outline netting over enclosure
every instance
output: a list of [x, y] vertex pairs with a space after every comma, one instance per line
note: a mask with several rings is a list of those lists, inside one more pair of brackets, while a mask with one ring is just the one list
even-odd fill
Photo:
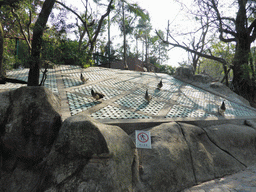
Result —
[[[252, 108], [236, 103], [219, 95], [216, 95], [194, 86], [183, 82], [169, 75], [157, 73], [142, 73], [134, 71], [110, 69], [108, 68], [92, 67], [85, 69], [75, 66], [62, 65], [48, 70], [45, 86], [57, 94], [61, 91], [65, 91], [65, 95], [69, 106], [70, 115], [74, 115], [87, 111], [89, 115], [96, 119], [130, 119], [179, 118], [186, 118], [191, 117], [195, 118], [210, 117], [219, 117], [218, 109], [224, 99], [226, 106], [225, 117], [231, 117], [256, 116], [256, 111]], [[8, 77], [27, 81], [28, 73], [29, 69], [10, 70], [7, 74]], [[0, 85], [0, 89], [15, 89], [25, 85], [8, 83], [4, 85]], [[105, 97], [97, 102], [91, 95], [91, 89], [97, 92], [103, 93]], [[56, 72], [62, 78], [61, 82], [64, 86], [64, 90], [57, 90]], [[151, 102], [147, 102], [144, 97], [147, 89], [152, 98]], [[156, 88], [161, 78], [163, 82], [163, 86], [160, 90]], [[80, 73], [88, 80], [84, 84], [80, 79]]]

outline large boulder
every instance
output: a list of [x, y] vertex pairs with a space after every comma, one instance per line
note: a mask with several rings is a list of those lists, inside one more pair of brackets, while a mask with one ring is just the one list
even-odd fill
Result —
[[247, 166], [252, 165], [254, 165], [256, 161], [256, 130], [252, 127], [244, 125], [226, 124], [221, 124], [223, 125], [211, 126], [204, 129], [206, 130], [207, 134], [213, 143], [228, 154], [241, 163]]
[[151, 134], [152, 149], [139, 149], [140, 161], [140, 177], [141, 181], [144, 185], [144, 191], [179, 191], [189, 186], [196, 184], [195, 176], [193, 172], [192, 160], [191, 158], [190, 151], [181, 129], [178, 124], [173, 122], [171, 123], [165, 123], [155, 127], [149, 130]]
[[[246, 126], [241, 126], [239, 131], [235, 129], [225, 129], [225, 125], [216, 130], [216, 128], [210, 128], [205, 129], [200, 127], [184, 123], [178, 123], [172, 122], [170, 123], [165, 123], [150, 129], [152, 144], [152, 149], [139, 149], [140, 163], [140, 180], [144, 187], [144, 191], [179, 191], [187, 187], [209, 180], [217, 178], [237, 172], [246, 168], [245, 163], [255, 162], [255, 147], [254, 143], [256, 137], [254, 129]], [[249, 155], [247, 160], [244, 160], [250, 151], [251, 150], [253, 154]], [[235, 147], [240, 148], [240, 151], [236, 151]], [[234, 135], [241, 134], [236, 139]], [[211, 130], [215, 130], [216, 133], [212, 133]], [[242, 150], [246, 150], [246, 152], [242, 152]], [[242, 142], [239, 144], [239, 139]]]
[[10, 102], [11, 102], [10, 97], [10, 92], [8, 91], [4, 91], [6, 92], [1, 92], [0, 95], [0, 99], [1, 97], [0, 102], [0, 133], [4, 132], [4, 127], [8, 118], [8, 114], [9, 114], [8, 110], [10, 110], [10, 105], [11, 107]]
[[134, 168], [136, 160], [135, 157], [135, 147], [130, 137], [119, 127], [102, 124], [91, 118], [77, 115], [69, 118], [65, 120], [59, 133], [58, 137], [50, 154], [47, 158], [46, 162], [49, 172], [47, 173], [51, 179], [51, 182], [43, 185], [45, 191], [57, 191], [57, 189], [61, 191], [107, 191], [133, 191], [133, 186], [136, 186], [136, 181], [132, 178], [136, 177], [136, 168]]
[[194, 75], [193, 78], [194, 81], [202, 83], [208, 83], [212, 81], [212, 79], [209, 75], [205, 74], [196, 74], [198, 75]]
[[190, 150], [195, 176], [197, 183], [203, 182], [209, 180], [217, 178], [243, 170], [245, 166], [233, 156], [231, 155], [225, 150], [219, 146], [211, 139], [211, 135], [203, 129], [199, 127], [192, 125], [184, 123], [178, 123], [183, 131], [185, 139], [187, 143]]
[[[1, 138], [0, 142], [1, 168], [0, 191], [25, 191], [34, 188], [40, 176], [40, 170], [33, 170], [32, 167], [35, 166], [47, 156], [50, 151], [61, 126], [60, 105], [60, 99], [49, 90], [43, 87], [23, 87], [16, 90], [2, 93], [1, 94], [0, 113], [1, 111], [0, 124], [0, 134]], [[12, 189], [10, 189], [11, 183], [12, 185]], [[32, 169], [29, 171], [25, 169]]]
[[10, 102], [7, 108], [7, 116], [2, 124], [1, 131], [1, 138], [3, 150], [7, 153], [10, 153], [21, 160], [23, 160], [30, 164], [36, 163], [42, 159], [50, 150], [52, 145], [61, 125], [60, 106], [60, 99], [56, 96], [46, 88], [42, 87], [23, 87], [16, 90], [10, 92]]
[[181, 66], [177, 68], [175, 72], [175, 76], [178, 77], [182, 78], [191, 79], [193, 78], [194, 73], [193, 69], [194, 70], [192, 66]]

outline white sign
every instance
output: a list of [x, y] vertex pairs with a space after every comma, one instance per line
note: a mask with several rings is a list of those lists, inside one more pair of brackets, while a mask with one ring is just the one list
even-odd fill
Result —
[[139, 148], [147, 148], [151, 149], [151, 139], [150, 132], [148, 131], [143, 131], [137, 130], [135, 131], [136, 143], [136, 147]]

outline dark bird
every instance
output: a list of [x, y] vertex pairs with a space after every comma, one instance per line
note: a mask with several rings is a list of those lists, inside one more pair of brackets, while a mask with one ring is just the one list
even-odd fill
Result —
[[84, 84], [88, 79], [90, 78], [86, 78], [86, 80], [81, 72], [80, 79]]
[[145, 98], [147, 101], [148, 103], [152, 98], [152, 96], [148, 94], [148, 89], [147, 89], [145, 94]]
[[91, 94], [94, 99], [98, 100], [104, 97], [105, 95], [101, 93], [95, 92], [92, 88], [91, 90]]
[[161, 89], [163, 85], [162, 80], [163, 79], [161, 79], [157, 86], [158, 89]]
[[224, 115], [224, 113], [226, 109], [226, 107], [224, 101], [223, 101], [218, 111], [221, 115]]

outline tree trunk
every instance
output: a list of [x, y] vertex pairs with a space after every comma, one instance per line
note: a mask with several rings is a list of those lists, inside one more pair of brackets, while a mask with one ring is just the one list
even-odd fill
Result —
[[42, 44], [42, 38], [43, 32], [54, 4], [55, 2], [55, 0], [45, 0], [41, 11], [35, 24], [34, 30], [33, 31], [33, 35], [32, 48], [30, 60], [29, 59], [30, 68], [28, 80], [28, 86], [38, 86], [39, 84], [39, 72], [40, 68], [39, 64], [41, 48]]
[[234, 91], [245, 98], [250, 101], [253, 99], [253, 92], [254, 92], [253, 88], [254, 86], [252, 80], [249, 75], [248, 64], [250, 56], [250, 52], [251, 38], [246, 25], [247, 21], [246, 9], [245, 4], [246, 6], [246, 1], [238, 1], [239, 5], [239, 8], [236, 19], [236, 32], [237, 30], [236, 39], [236, 46], [235, 55], [233, 61], [233, 81]]
[[249, 100], [253, 100], [253, 91], [254, 93], [253, 86], [254, 88], [253, 83], [250, 77], [248, 67], [248, 62], [250, 54], [250, 45], [249, 38], [246, 38], [247, 35], [241, 37], [243, 37], [244, 38], [240, 38], [237, 43], [236, 48], [235, 55], [233, 61], [233, 81], [234, 91], [238, 94], [244, 97]]
[[146, 34], [146, 41], [145, 39], [146, 49], [145, 60], [147, 71], [148, 72], [149, 72], [149, 68], [148, 59], [148, 37]]
[[124, 69], [128, 69], [127, 63], [126, 59], [127, 61], [126, 54], [126, 32], [125, 28], [126, 30], [125, 26], [126, 28], [125, 23], [125, 19], [124, 6], [124, 2], [123, 0], [122, 7], [123, 21], [123, 33], [124, 37], [123, 41], [124, 51], [123, 55]]
[[3, 30], [1, 22], [0, 23], [0, 78], [4, 76], [3, 65], [3, 53], [4, 45], [3, 47], [4, 41], [4, 37]]

